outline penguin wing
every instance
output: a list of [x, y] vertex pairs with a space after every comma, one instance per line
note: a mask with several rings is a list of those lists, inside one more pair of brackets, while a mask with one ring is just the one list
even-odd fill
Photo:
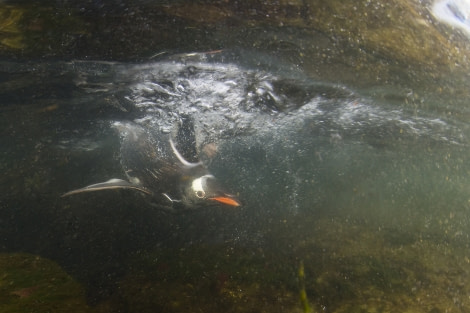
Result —
[[133, 189], [151, 195], [153, 194], [147, 189], [139, 185], [130, 183], [130, 182], [120, 179], [111, 179], [105, 182], [94, 184], [78, 189], [70, 191], [62, 195], [61, 197], [64, 197], [85, 192], [90, 192], [95, 191], [115, 189]]

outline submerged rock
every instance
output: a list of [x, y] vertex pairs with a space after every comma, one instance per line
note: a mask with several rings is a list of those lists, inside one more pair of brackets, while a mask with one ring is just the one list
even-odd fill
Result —
[[0, 272], [2, 273], [0, 277], [0, 312], [84, 312], [90, 312], [90, 308], [86, 304], [84, 289], [66, 273], [54, 262], [34, 255], [14, 253], [16, 254], [0, 254]]
[[[265, 233], [264, 241], [261, 245], [230, 242], [215, 244], [194, 244], [176, 248], [159, 248], [152, 252], [135, 254], [126, 276], [120, 280], [118, 291], [113, 301], [116, 305], [140, 312], [184, 312], [191, 311], [214, 312], [302, 312], [301, 292], [305, 292], [305, 299], [313, 308], [313, 312], [446, 312], [465, 312], [464, 308], [470, 304], [467, 295], [470, 289], [464, 284], [470, 268], [466, 251], [458, 237], [451, 235], [441, 240], [415, 232], [400, 231], [394, 228], [376, 227], [366, 221], [332, 218], [320, 218], [297, 216], [273, 222]], [[297, 272], [302, 269], [305, 277], [301, 279]]]
[[184, 249], [160, 249], [152, 253], [136, 257], [128, 274], [119, 284], [119, 294], [115, 299], [121, 303], [119, 307], [129, 307], [135, 312], [204, 312], [301, 312], [298, 303], [295, 278], [285, 271], [286, 260], [276, 256], [270, 252], [265, 252], [261, 249], [255, 250], [225, 245], [198, 245]]
[[[313, 75], [317, 74], [329, 78], [332, 74], [337, 79], [349, 78], [353, 83], [356, 74], [373, 82], [378, 77], [386, 81], [394, 79], [398, 68], [402, 66], [409, 67], [411, 72], [420, 70], [431, 78], [443, 75], [442, 70], [469, 69], [469, 44], [468, 39], [446, 25], [450, 21], [460, 29], [468, 28], [467, 7], [464, 1], [440, 1], [434, 6], [430, 1], [400, 0], [375, 2], [367, 0], [345, 2], [340, 0], [324, 1], [315, 0], [301, 1], [257, 1], [242, 2], [234, 1], [199, 3], [184, 1], [163, 4], [146, 2], [113, 6], [68, 2], [61, 7], [51, 7], [25, 4], [0, 6], [0, 14], [5, 20], [0, 26], [0, 54], [14, 58], [43, 56], [65, 58], [120, 60], [130, 60], [154, 58], [168, 51], [203, 51], [240, 48], [270, 53], [304, 68]], [[441, 24], [442, 14], [436, 14], [436, 8], [442, 5], [447, 17]]]

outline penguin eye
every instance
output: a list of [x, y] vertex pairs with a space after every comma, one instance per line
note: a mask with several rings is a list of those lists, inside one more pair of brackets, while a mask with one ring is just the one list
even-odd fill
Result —
[[205, 192], [201, 190], [197, 191], [195, 192], [197, 193], [195, 193], [198, 198], [204, 198], [205, 194]]

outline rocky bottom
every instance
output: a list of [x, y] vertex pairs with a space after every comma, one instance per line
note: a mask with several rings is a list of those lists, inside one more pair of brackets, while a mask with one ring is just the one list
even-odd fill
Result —
[[93, 307], [86, 304], [83, 288], [53, 262], [39, 257], [25, 254], [0, 254], [0, 312], [253, 312], [449, 312], [466, 312], [470, 304], [470, 287], [467, 283], [470, 267], [469, 251], [465, 242], [437, 237], [403, 233], [397, 231], [346, 220], [328, 219], [299, 223], [299, 217], [291, 220], [280, 220], [277, 226], [271, 228], [264, 243], [253, 246], [230, 243], [209, 245], [197, 244], [182, 248], [159, 248], [151, 252], [142, 252], [131, 256], [127, 264], [127, 273], [118, 281], [115, 293], [104, 301]]

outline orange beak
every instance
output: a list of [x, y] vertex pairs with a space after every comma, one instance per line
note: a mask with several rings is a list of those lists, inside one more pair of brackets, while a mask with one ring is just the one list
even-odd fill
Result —
[[236, 207], [241, 206], [241, 203], [237, 200], [233, 198], [224, 196], [220, 196], [222, 197], [217, 197], [209, 198], [210, 200], [214, 200], [220, 202], [220, 203]]

